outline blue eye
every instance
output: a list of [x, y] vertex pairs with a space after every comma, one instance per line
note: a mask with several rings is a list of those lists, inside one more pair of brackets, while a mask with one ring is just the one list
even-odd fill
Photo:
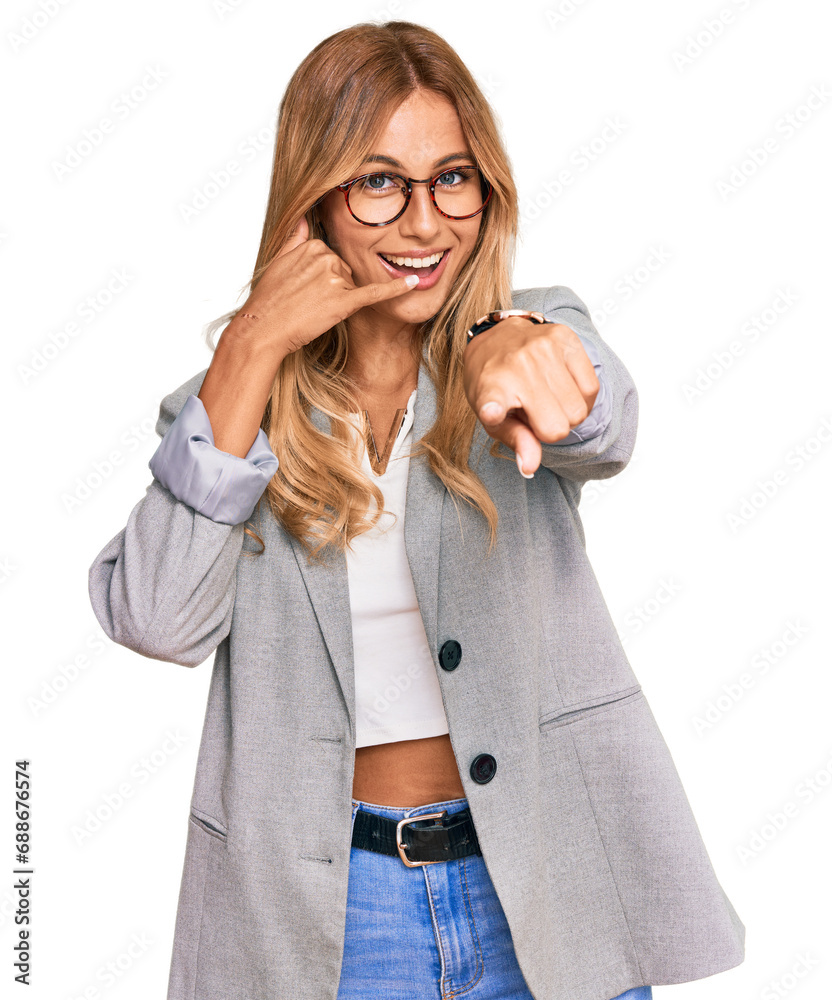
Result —
[[370, 190], [378, 191], [389, 190], [389, 187], [385, 188], [382, 182], [388, 181], [394, 188], [396, 185], [394, 179], [388, 175], [380, 173], [378, 174], [372, 174], [366, 177], [363, 182], [363, 186]]
[[456, 176], [458, 177], [462, 177], [461, 171], [446, 171], [437, 178], [437, 182], [444, 185], [453, 186], [453, 182], [450, 182], [444, 179], [447, 178]]
[[[463, 166], [447, 171], [439, 175], [436, 182], [438, 186], [449, 188], [456, 188], [465, 185], [473, 179], [477, 173], [477, 169], [470, 166]], [[455, 177], [457, 180], [447, 180]]]

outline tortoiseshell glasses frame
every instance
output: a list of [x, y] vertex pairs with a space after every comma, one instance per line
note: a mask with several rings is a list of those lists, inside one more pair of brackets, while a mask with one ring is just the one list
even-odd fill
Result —
[[[491, 199], [493, 192], [493, 187], [478, 168], [476, 168], [482, 184], [487, 188], [487, 193], [481, 206], [477, 211], [464, 216], [453, 216], [443, 211], [437, 204], [435, 194], [435, 187], [438, 179], [446, 173], [453, 172], [453, 168], [446, 168], [430, 179], [416, 179], [385, 171], [371, 171], [336, 186], [333, 190], [339, 190], [343, 193], [348, 210], [354, 219], [363, 225], [374, 227], [383, 227], [394, 222], [404, 214], [410, 202], [413, 184], [428, 184], [432, 203], [437, 212], [445, 218], [455, 221], [460, 221], [474, 217], [483, 211]], [[367, 222], [357, 217], [350, 206], [349, 199], [350, 190], [356, 183], [372, 176], [384, 176], [396, 179], [402, 182], [407, 191], [404, 204], [399, 212], [392, 218], [384, 222]], [[322, 196], [315, 204], [316, 205], [326, 196]]]

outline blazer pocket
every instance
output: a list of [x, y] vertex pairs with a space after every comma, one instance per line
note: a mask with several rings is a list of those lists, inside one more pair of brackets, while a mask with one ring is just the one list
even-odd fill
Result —
[[224, 843], [227, 841], [227, 831], [223, 825], [213, 818], [205, 814], [198, 810], [191, 808], [189, 818], [198, 828]]
[[539, 719], [539, 729], [541, 733], [545, 733], [561, 726], [568, 725], [578, 721], [630, 702], [643, 696], [641, 685], [637, 684], [611, 694], [601, 695], [577, 705], [566, 706], [552, 713], [548, 713]]

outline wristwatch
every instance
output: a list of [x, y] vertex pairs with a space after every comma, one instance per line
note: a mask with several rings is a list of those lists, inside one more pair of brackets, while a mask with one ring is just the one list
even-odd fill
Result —
[[468, 331], [468, 342], [479, 334], [489, 329], [505, 318], [513, 316], [519, 316], [527, 318], [538, 324], [546, 323], [549, 321], [540, 312], [517, 309], [511, 309], [509, 310], [498, 310], [490, 312], [478, 320]]

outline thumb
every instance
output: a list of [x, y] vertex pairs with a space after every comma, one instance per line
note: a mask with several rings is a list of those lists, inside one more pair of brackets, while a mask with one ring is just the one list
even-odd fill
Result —
[[276, 256], [281, 256], [290, 252], [298, 246], [308, 240], [309, 236], [309, 226], [305, 215], [302, 215], [296, 224], [293, 230]]

